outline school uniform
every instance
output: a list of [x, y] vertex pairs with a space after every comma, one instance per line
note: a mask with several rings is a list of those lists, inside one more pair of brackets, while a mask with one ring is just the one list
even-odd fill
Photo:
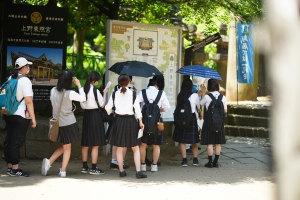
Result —
[[128, 147], [128, 148], [140, 145], [140, 139], [137, 139], [138, 129], [139, 123], [135, 117], [135, 113], [138, 119], [142, 117], [138, 97], [135, 100], [133, 104], [133, 91], [126, 87], [126, 91], [124, 94], [120, 92], [122, 90], [115, 91], [115, 95], [114, 104], [112, 99], [112, 95], [111, 95], [107, 104], [105, 108], [108, 114], [113, 112], [112, 108], [115, 106], [115, 114], [116, 114], [111, 130], [109, 138], [109, 144], [119, 147]]
[[[221, 132], [211, 133], [209, 132], [208, 127], [208, 120], [209, 122], [208, 116], [210, 115], [205, 114], [204, 117], [204, 121], [201, 134], [201, 143], [202, 145], [217, 144], [224, 144], [226, 143], [224, 126]], [[211, 103], [212, 99], [207, 95], [205, 95], [203, 99], [200, 102], [201, 105], [205, 105], [206, 106], [206, 110], [208, 110], [209, 104]], [[224, 107], [224, 109], [227, 109], [227, 101], [225, 96], [223, 96], [222, 100]], [[215, 91], [210, 93], [217, 99], [220, 94], [218, 91]]]
[[[76, 120], [75, 116], [72, 110], [72, 100], [81, 102], [86, 100], [85, 99], [85, 98], [76, 92], [71, 90], [64, 90], [65, 92], [60, 112], [59, 123], [59, 132], [57, 142], [59, 142], [63, 144], [68, 144], [77, 142], [80, 139], [78, 126]], [[52, 87], [50, 94], [50, 98], [53, 110], [53, 118], [55, 119], [57, 118], [58, 110], [61, 100], [63, 93], [58, 91], [57, 90], [55, 86], [53, 89]], [[83, 88], [78, 89], [82, 91], [83, 91]]]
[[175, 125], [175, 127], [172, 138], [175, 142], [190, 144], [194, 144], [200, 142], [199, 137], [198, 127], [197, 122], [196, 111], [197, 113], [196, 106], [199, 110], [200, 108], [200, 102], [199, 97], [197, 93], [193, 93], [188, 99], [189, 99], [191, 105], [192, 117], [192, 121], [190, 126], [188, 127], [183, 128]]
[[[93, 91], [94, 87], [93, 85], [90, 85], [90, 89], [87, 95], [87, 99], [85, 102], [81, 102], [80, 104], [82, 109], [85, 109], [84, 116], [83, 115], [82, 133], [81, 146], [87, 146], [85, 147], [96, 146], [101, 146], [106, 145], [104, 123], [98, 108]], [[98, 102], [99, 106], [103, 106], [104, 104], [104, 99], [98, 89], [97, 92]], [[80, 95], [86, 97], [86, 95], [84, 91], [80, 91]]]
[[[148, 137], [144, 135], [143, 136], [141, 139], [142, 144], [143, 143], [145, 143], [148, 145], [163, 145], [164, 139], [164, 131], [158, 131], [158, 133], [156, 136], [152, 137]], [[165, 112], [170, 109], [170, 104], [164, 91], [163, 90], [161, 97], [158, 102], [157, 104], [160, 109], [164, 109]], [[146, 90], [146, 94], [149, 102], [153, 102], [156, 98], [158, 94], [159, 90], [155, 87], [153, 86], [149, 86]], [[142, 91], [140, 91], [140, 93], [138, 95], [139, 100], [142, 105], [141, 104], [141, 109], [145, 103], [144, 104], [144, 99], [142, 93]], [[162, 122], [162, 117], [161, 120]]]

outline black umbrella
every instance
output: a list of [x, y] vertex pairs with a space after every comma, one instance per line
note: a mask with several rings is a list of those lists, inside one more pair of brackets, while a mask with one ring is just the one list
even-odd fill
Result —
[[145, 77], [149, 77], [157, 75], [161, 75], [161, 73], [156, 67], [145, 62], [135, 61], [127, 61], [125, 62], [120, 62], [116, 63], [109, 68], [108, 70], [109, 70], [116, 73], [120, 75], [123, 74], [129, 75], [130, 76]]

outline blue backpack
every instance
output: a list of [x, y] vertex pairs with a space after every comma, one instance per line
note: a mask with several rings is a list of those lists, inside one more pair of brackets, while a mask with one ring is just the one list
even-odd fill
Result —
[[18, 107], [24, 98], [24, 96], [19, 102], [16, 98], [16, 95], [18, 83], [18, 79], [22, 77], [26, 77], [24, 75], [20, 75], [16, 78], [11, 77], [11, 78], [1, 85], [0, 90], [0, 112], [6, 115], [12, 115], [17, 111]]

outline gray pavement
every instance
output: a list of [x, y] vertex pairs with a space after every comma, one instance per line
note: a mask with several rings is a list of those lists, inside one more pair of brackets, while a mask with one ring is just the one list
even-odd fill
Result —
[[[276, 185], [274, 181], [274, 176], [271, 170], [272, 162], [271, 151], [272, 147], [268, 139], [231, 137], [227, 137], [227, 144], [222, 146], [222, 153], [219, 160], [221, 167], [210, 169], [203, 167], [207, 160], [205, 146], [202, 146], [198, 156], [200, 164], [198, 167], [192, 166], [192, 154], [188, 154], [189, 163], [189, 167], [180, 167], [181, 158], [182, 159], [178, 149], [178, 154], [172, 160], [172, 164], [167, 165], [162, 161], [163, 166], [159, 167], [159, 171], [154, 173], [147, 171], [148, 179], [136, 179], [134, 175], [134, 168], [132, 165], [127, 171], [127, 177], [119, 178], [117, 170], [108, 169], [108, 164], [100, 160], [99, 167], [106, 171], [105, 175], [94, 176], [80, 173], [81, 165], [81, 160], [71, 160], [68, 166], [67, 178], [61, 178], [57, 175], [61, 162], [55, 162], [46, 177], [40, 175], [41, 160], [34, 160], [22, 159], [20, 165], [21, 168], [31, 173], [31, 177], [11, 177], [5, 174], [6, 167], [5, 162], [1, 159], [0, 168], [0, 199], [88, 199], [139, 199], [143, 200], [150, 199], [233, 199], [258, 199], [267, 200], [276, 198]], [[130, 159], [131, 153], [126, 158]]]

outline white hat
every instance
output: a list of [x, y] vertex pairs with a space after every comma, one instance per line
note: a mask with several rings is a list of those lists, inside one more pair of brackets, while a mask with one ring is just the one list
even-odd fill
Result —
[[28, 65], [26, 64], [32, 65], [32, 62], [30, 62], [26, 59], [23, 57], [21, 57], [17, 59], [15, 63], [15, 69], [17, 69], [21, 68], [26, 65]]
[[205, 82], [205, 78], [193, 76], [193, 81], [192, 79], [193, 85], [200, 85], [204, 83]]

